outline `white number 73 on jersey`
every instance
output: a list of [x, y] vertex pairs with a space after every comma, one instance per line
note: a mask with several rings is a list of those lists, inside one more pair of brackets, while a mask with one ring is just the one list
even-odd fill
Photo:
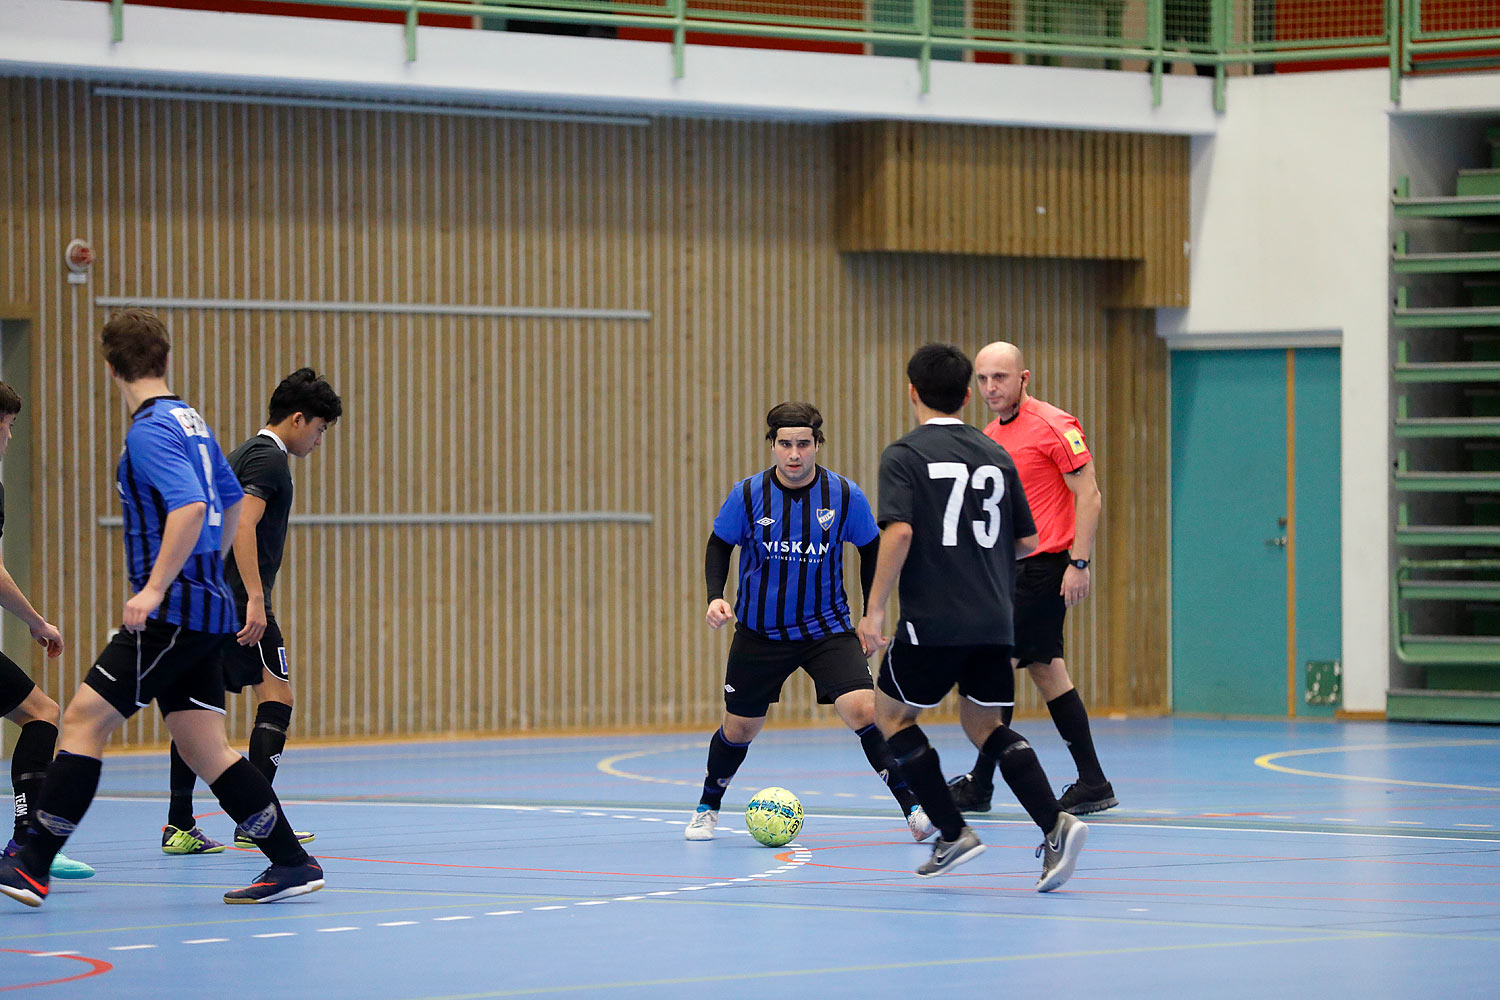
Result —
[[956, 462], [934, 462], [927, 465], [929, 478], [933, 480], [953, 480], [944, 513], [942, 541], [943, 546], [956, 546], [958, 542], [958, 527], [965, 488], [969, 486], [978, 491], [990, 490], [981, 502], [986, 516], [984, 520], [975, 520], [970, 523], [975, 538], [983, 548], [992, 548], [998, 540], [1002, 525], [1000, 502], [1004, 495], [1005, 487], [1003, 472], [994, 465], [984, 465], [971, 472], [965, 464]]

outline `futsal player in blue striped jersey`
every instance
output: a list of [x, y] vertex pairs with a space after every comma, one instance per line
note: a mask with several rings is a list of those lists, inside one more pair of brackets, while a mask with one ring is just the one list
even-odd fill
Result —
[[263, 773], [229, 748], [224, 725], [224, 678], [219, 663], [222, 647], [240, 627], [233, 596], [224, 581], [223, 555], [234, 535], [243, 493], [207, 423], [189, 404], [171, 393], [165, 381], [170, 344], [164, 324], [147, 310], [124, 310], [105, 323], [101, 339], [109, 371], [131, 415], [115, 483], [122, 500], [127, 573], [134, 593], [125, 603], [122, 628], [112, 636], [63, 714], [59, 753], [49, 767], [27, 839], [15, 856], [0, 861], [0, 893], [30, 906], [40, 906], [48, 893], [50, 864], [84, 816], [98, 788], [106, 741], [129, 717], [155, 700], [182, 755], [234, 820], [249, 831], [272, 864], [250, 886], [225, 893], [227, 903], [269, 902], [314, 891], [324, 885], [322, 868], [302, 848]]
[[[814, 680], [819, 703], [830, 704], [859, 739], [868, 761], [897, 800], [915, 840], [922, 841], [935, 831], [912, 791], [905, 784], [875, 723], [873, 681], [854, 628], [843, 584], [843, 546], [846, 541], [860, 550], [862, 592], [868, 596], [880, 537], [868, 500], [855, 482], [817, 465], [816, 456], [824, 439], [821, 413], [808, 402], [781, 402], [765, 418], [773, 466], [733, 485], [716, 518], [706, 550], [707, 622], [714, 630], [736, 620], [724, 685], [725, 709], [721, 726], [710, 738], [701, 800], [685, 830], [686, 840], [712, 840], [724, 794], [788, 677], [800, 667]], [[732, 609], [723, 596], [733, 548], [740, 547], [737, 601]]]

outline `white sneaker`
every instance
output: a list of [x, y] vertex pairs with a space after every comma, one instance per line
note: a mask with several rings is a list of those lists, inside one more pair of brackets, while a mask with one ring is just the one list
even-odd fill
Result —
[[924, 841], [930, 837], [936, 832], [936, 828], [920, 805], [913, 806], [907, 818], [909, 828], [915, 841], [920, 842]]
[[714, 839], [714, 832], [718, 823], [719, 811], [701, 805], [694, 814], [684, 831], [684, 839], [691, 841], [705, 841]]
[[1087, 839], [1088, 826], [1067, 812], [1061, 812], [1054, 826], [1036, 850], [1036, 855], [1043, 858], [1043, 870], [1035, 886], [1038, 892], [1048, 892], [1060, 887], [1070, 879], [1074, 871], [1078, 857]]

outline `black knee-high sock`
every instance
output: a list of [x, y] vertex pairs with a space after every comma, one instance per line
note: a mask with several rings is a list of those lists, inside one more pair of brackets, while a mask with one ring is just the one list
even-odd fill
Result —
[[32, 811], [28, 836], [20, 855], [27, 869], [34, 874], [44, 874], [50, 871], [51, 863], [84, 816], [97, 790], [103, 761], [97, 758], [63, 752], [56, 757], [48, 768], [38, 804]]
[[886, 784], [889, 790], [901, 806], [904, 813], [908, 813], [918, 802], [916, 796], [904, 779], [886, 742], [875, 725], [871, 724], [856, 732], [866, 756], [871, 766]]
[[259, 705], [249, 743], [249, 760], [266, 778], [268, 782], [273, 782], [286, 742], [292, 707], [285, 703], [266, 701]]
[[1058, 731], [1068, 746], [1078, 768], [1080, 780], [1091, 785], [1103, 784], [1106, 780], [1093, 744], [1087, 711], [1076, 689], [1071, 689], [1046, 704]]
[[1046, 775], [1034, 751], [1021, 735], [1001, 724], [986, 740], [982, 750], [998, 762], [1001, 775], [1023, 807], [1044, 833], [1050, 832], [1057, 821], [1059, 810]]
[[[976, 756], [975, 763], [969, 773], [976, 784], [993, 786], [996, 761], [981, 750]], [[1003, 725], [1008, 727], [1012, 720], [1014, 712], [1014, 705], [1001, 707], [1001, 720]]]
[[721, 727], [711, 736], [706, 768], [706, 773], [700, 803], [718, 811], [728, 786], [748, 753], [749, 742], [739, 744], [728, 741]]
[[170, 747], [169, 810], [167, 820], [168, 824], [182, 830], [192, 830], [195, 826], [192, 808], [193, 791], [197, 776], [181, 756], [174, 740]]
[[896, 733], [887, 740], [891, 752], [905, 780], [944, 840], [953, 841], [961, 834], [965, 824], [942, 775], [939, 757], [920, 727], [913, 725]]
[[269, 860], [278, 865], [299, 865], [305, 863], [308, 856], [299, 843], [270, 784], [260, 772], [244, 758], [240, 758], [209, 786], [211, 790], [228, 815], [249, 834]]
[[58, 733], [57, 727], [50, 722], [35, 720], [23, 726], [17, 739], [11, 761], [11, 772], [14, 794], [14, 807], [15, 815], [14, 838], [18, 844], [25, 843], [29, 815], [39, 800], [47, 769], [54, 755]]

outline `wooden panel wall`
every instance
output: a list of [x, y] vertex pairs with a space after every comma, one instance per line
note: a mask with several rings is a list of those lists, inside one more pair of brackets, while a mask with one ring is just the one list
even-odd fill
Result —
[[[1164, 358], [1147, 323], [1111, 327], [1104, 304], [1113, 279], [1110, 264], [906, 254], [840, 255], [834, 233], [832, 132], [818, 125], [663, 120], [642, 128], [97, 98], [77, 82], [0, 80], [0, 315], [34, 316], [33, 378], [22, 419], [34, 421], [35, 601], [61, 624], [71, 646], [40, 678], [58, 696], [75, 689], [126, 597], [118, 530], [97, 525], [118, 510], [111, 480], [126, 417], [97, 356], [98, 296], [326, 300], [645, 309], [649, 322], [179, 309], [166, 313], [175, 337], [170, 383], [203, 411], [228, 449], [256, 430], [275, 381], [301, 363], [324, 369], [345, 397], [345, 417], [311, 458], [294, 463], [300, 513], [355, 513], [609, 510], [649, 512], [651, 525], [294, 527], [275, 601], [289, 638], [302, 738], [605, 727], [707, 727], [717, 718], [727, 637], [702, 625], [702, 551], [713, 515], [732, 482], [768, 464], [762, 417], [780, 399], [811, 398], [828, 418], [824, 464], [873, 487], [880, 449], [909, 426], [901, 369], [912, 347], [935, 338], [973, 349], [1000, 336], [1026, 345], [1041, 395], [1077, 412], [1098, 447], [1107, 509], [1099, 595], [1071, 617], [1069, 643], [1077, 679], [1097, 708], [1162, 709], [1166, 620], [1149, 596], [1162, 594]], [[100, 260], [87, 287], [65, 283], [60, 253], [73, 236], [91, 239]], [[776, 715], [780, 720], [828, 719], [798, 678]], [[145, 712], [125, 738], [152, 742], [165, 731]], [[247, 731], [245, 699], [233, 699], [232, 732]], [[1146, 632], [1155, 646], [1111, 645]], [[1103, 586], [1120, 574], [1140, 591]]]
[[895, 251], [1123, 261], [1118, 288], [1109, 295], [1111, 304], [1125, 308], [1188, 305], [1189, 145], [1186, 137], [1090, 131], [979, 127], [906, 122], [868, 122], [836, 126], [836, 215], [840, 248], [849, 251]]

